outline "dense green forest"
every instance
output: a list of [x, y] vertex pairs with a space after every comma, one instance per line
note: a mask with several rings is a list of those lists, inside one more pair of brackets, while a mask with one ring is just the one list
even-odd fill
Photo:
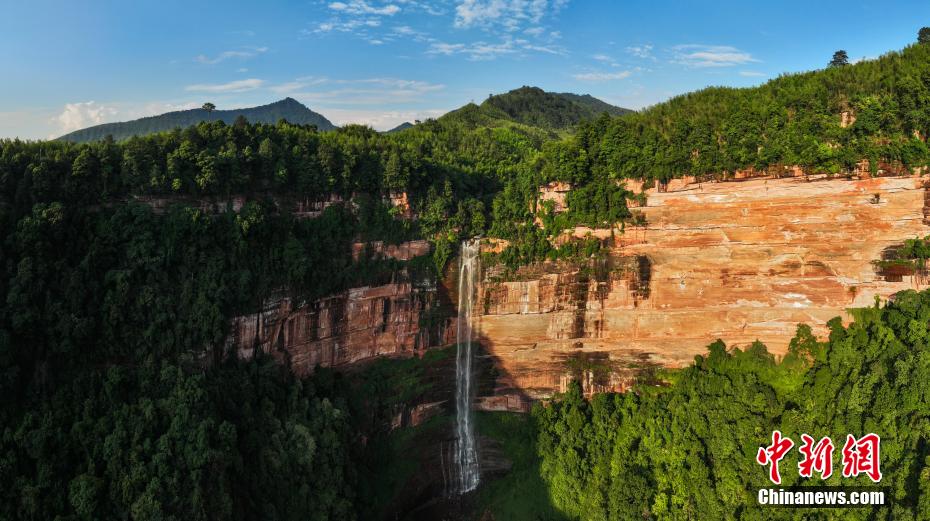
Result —
[[[383, 403], [358, 404], [354, 396], [401, 396], [416, 380], [379, 375], [385, 386], [361, 391], [325, 371], [300, 381], [266, 359], [232, 360], [223, 349], [229, 317], [261, 309], [262, 301], [283, 290], [299, 301], [405, 276], [437, 280], [463, 239], [481, 235], [504, 239], [512, 244], [496, 260], [514, 266], [546, 258], [594, 253], [599, 244], [582, 241], [555, 248], [553, 237], [574, 225], [622, 228], [638, 219], [618, 181], [625, 178], [665, 179], [686, 174], [722, 176], [737, 169], [800, 165], [809, 171], [842, 174], [862, 158], [913, 167], [927, 165], [930, 155], [924, 140], [930, 129], [930, 45], [915, 45], [872, 61], [783, 77], [753, 89], [709, 88], [633, 114], [594, 116], [561, 97], [539, 105], [531, 88], [386, 135], [358, 125], [327, 132], [299, 123], [212, 122], [120, 141], [105, 139], [89, 143], [0, 140], [0, 519], [361, 519], [381, 506], [363, 502], [378, 480], [354, 470], [379, 456], [356, 448], [382, 446]], [[801, 329], [790, 358], [776, 364], [761, 346], [728, 354], [720, 343], [668, 387], [583, 401], [577, 392], [537, 413], [542, 471], [556, 508], [573, 517], [711, 519], [745, 514], [744, 479], [761, 473], [751, 454], [776, 425], [792, 435], [804, 429], [836, 435], [875, 426], [888, 437], [887, 478], [901, 504], [874, 516], [926, 517], [926, 397], [917, 382], [926, 380], [927, 295], [906, 295], [884, 310], [865, 310], [848, 330], [833, 322], [829, 343], [818, 344]], [[432, 257], [406, 262], [350, 257], [353, 241], [399, 241], [420, 237], [432, 241]], [[536, 203], [539, 186], [552, 180], [572, 183], [566, 213]], [[313, 219], [298, 219], [287, 210], [286, 200], [328, 201], [334, 193], [343, 200]], [[228, 201], [234, 195], [249, 200], [240, 211], [205, 212], [190, 205], [191, 200]], [[387, 197], [406, 192], [417, 220], [401, 219]], [[163, 215], [144, 203], [147, 196], [176, 202]], [[843, 111], [855, 114], [855, 124], [840, 126]]]
[[[670, 376], [669, 387], [644, 386], [628, 394], [600, 394], [587, 401], [577, 384], [549, 406], [535, 409], [541, 469], [554, 505], [569, 518], [590, 520], [667, 519], [814, 519], [911, 520], [930, 519], [930, 398], [926, 384], [930, 376], [930, 292], [906, 291], [885, 307], [856, 310], [854, 323], [844, 328], [838, 317], [830, 322], [829, 340], [817, 342], [808, 326], [800, 325], [785, 358], [777, 362], [759, 342], [744, 350], [728, 350], [721, 340], [709, 346], [708, 355], [696, 357], [694, 365]], [[775, 428], [800, 443], [801, 433], [831, 437], [837, 445], [834, 467], [839, 465], [839, 451], [847, 434], [881, 433], [881, 485], [888, 490], [890, 507], [812, 510], [756, 507], [755, 489], [769, 484], [767, 470], [755, 462], [757, 448], [768, 445]], [[825, 481], [798, 477], [799, 450], [793, 449], [781, 463], [783, 487], [798, 485], [873, 485], [868, 477], [846, 478], [837, 470]]]
[[[583, 141], [583, 148], [597, 167], [609, 169], [615, 176], [665, 180], [683, 175], [718, 176], [740, 169], [800, 165], [809, 172], [840, 173], [850, 171], [858, 161], [868, 158], [875, 169], [880, 161], [901, 163], [906, 167], [925, 166], [929, 156], [925, 140], [930, 130], [930, 46], [919, 43], [899, 52], [891, 52], [877, 59], [801, 74], [784, 75], [759, 87], [749, 89], [711, 88], [677, 97], [636, 114], [621, 118], [599, 120]], [[854, 123], [845, 127], [840, 124], [843, 111], [855, 117]]]
[[632, 111], [608, 104], [589, 95], [582, 96], [569, 93], [550, 93], [536, 87], [525, 86], [500, 95], [490, 95], [478, 108], [490, 117], [510, 120], [523, 124], [542, 128], [563, 130], [571, 128], [583, 121], [593, 119], [603, 113], [615, 116], [631, 113]]

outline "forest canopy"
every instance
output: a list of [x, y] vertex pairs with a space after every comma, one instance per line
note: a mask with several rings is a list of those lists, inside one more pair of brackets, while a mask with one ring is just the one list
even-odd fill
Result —
[[[829, 322], [830, 338], [818, 342], [807, 325], [799, 325], [785, 357], [779, 361], [758, 342], [744, 349], [728, 349], [721, 340], [709, 345], [707, 355], [696, 357], [694, 364], [675, 375], [670, 387], [643, 386], [627, 394], [600, 394], [587, 401], [577, 383], [549, 406], [535, 408], [542, 473], [555, 506], [570, 519], [603, 520], [654, 519], [927, 519], [930, 500], [930, 397], [925, 383], [930, 377], [930, 292], [905, 291], [885, 307], [855, 310], [855, 322], [845, 328], [838, 317]], [[799, 442], [802, 434], [831, 437], [838, 445], [833, 465], [839, 466], [839, 450], [847, 435], [881, 434], [881, 485], [889, 492], [888, 507], [812, 510], [758, 507], [754, 488], [769, 485], [767, 468], [756, 463], [756, 450], [769, 444], [773, 429]], [[865, 486], [873, 484], [868, 477], [846, 478], [836, 469], [828, 479], [798, 477], [799, 452], [795, 448], [781, 463], [782, 487], [820, 485]]]

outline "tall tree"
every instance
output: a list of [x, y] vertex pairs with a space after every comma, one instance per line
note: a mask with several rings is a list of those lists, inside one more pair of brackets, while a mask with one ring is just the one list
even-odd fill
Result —
[[918, 33], [918, 43], [925, 44], [930, 43], [930, 27], [922, 27]]
[[207, 102], [202, 105], [202, 109], [208, 111], [206, 112], [211, 112], [216, 109], [216, 105], [210, 102]]
[[848, 53], [844, 50], [837, 50], [833, 55], [833, 57], [829, 64], [830, 67], [834, 67], [845, 66], [849, 64]]

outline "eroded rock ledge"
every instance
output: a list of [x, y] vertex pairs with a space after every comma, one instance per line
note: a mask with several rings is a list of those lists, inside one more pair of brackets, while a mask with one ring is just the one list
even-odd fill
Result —
[[[718, 337], [734, 347], [761, 340], [776, 354], [784, 353], [798, 323], [809, 323], [817, 334], [825, 334], [825, 323], [836, 315], [848, 319], [846, 308], [872, 305], [876, 296], [885, 300], [901, 290], [924, 287], [925, 276], [880, 273], [873, 263], [906, 239], [928, 235], [927, 175], [862, 179], [761, 178], [719, 183], [675, 183], [662, 192], [648, 190], [647, 205], [640, 208], [649, 224], [607, 234], [613, 245], [607, 258], [579, 263], [546, 263], [522, 268], [513, 276], [502, 277], [500, 270], [488, 269], [479, 288], [480, 338], [487, 361], [493, 364], [495, 381], [476, 402], [483, 409], [525, 410], [528, 403], [564, 389], [571, 378], [581, 378], [587, 391], [624, 390], [652, 367], [678, 367], [688, 364]], [[380, 356], [414, 356], [430, 348], [455, 342], [454, 297], [442, 284], [406, 282], [355, 289], [321, 300], [299, 304], [282, 297], [267, 301], [262, 312], [233, 319], [228, 347], [247, 357], [258, 347], [280, 358], [301, 375], [317, 366], [345, 366]], [[407, 259], [429, 252], [425, 243], [411, 243], [396, 247], [368, 246], [381, 255]], [[438, 315], [429, 314], [442, 299], [447, 309]], [[454, 292], [454, 280], [444, 282]]]
[[718, 337], [734, 347], [761, 340], [776, 354], [784, 353], [798, 323], [809, 323], [819, 335], [826, 333], [824, 324], [835, 315], [848, 319], [846, 308], [873, 305], [875, 296], [885, 299], [906, 288], [920, 289], [924, 281], [920, 276], [886, 277], [876, 272], [873, 261], [882, 258], [882, 252], [908, 239], [929, 234], [925, 213], [927, 177], [911, 176], [855, 180], [755, 179], [735, 182], [682, 184], [666, 192], [649, 191], [647, 206], [641, 208], [649, 224], [615, 235], [610, 257], [598, 265], [542, 266], [520, 270], [515, 280], [486, 282], [481, 289], [484, 304], [480, 327], [482, 342], [499, 369], [496, 395], [540, 399], [563, 389], [571, 377], [581, 377], [588, 391], [623, 390], [630, 384], [634, 370], [652, 365], [676, 367], [688, 364]]

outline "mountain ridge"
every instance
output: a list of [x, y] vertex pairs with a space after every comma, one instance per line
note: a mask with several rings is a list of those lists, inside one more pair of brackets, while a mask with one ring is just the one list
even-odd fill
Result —
[[552, 131], [568, 130], [584, 120], [594, 119], [605, 112], [613, 116], [620, 116], [636, 112], [609, 104], [588, 94], [558, 93], [545, 91], [539, 87], [523, 86], [504, 93], [491, 95], [479, 105], [474, 103], [467, 104], [444, 115], [439, 119], [460, 119], [471, 125], [491, 125], [505, 121]]
[[251, 123], [265, 123], [272, 124], [281, 119], [286, 119], [289, 123], [315, 125], [322, 132], [338, 128], [323, 115], [313, 111], [293, 98], [287, 97], [281, 100], [268, 104], [252, 107], [224, 110], [207, 110], [200, 108], [169, 112], [128, 121], [101, 124], [72, 132], [59, 137], [58, 140], [77, 142], [84, 142], [102, 139], [110, 135], [117, 141], [131, 137], [188, 127], [204, 121], [222, 121], [231, 125], [241, 115]]
[[[560, 93], [547, 92], [537, 87], [524, 86], [501, 94], [492, 95], [480, 105], [470, 103], [444, 114], [440, 119], [461, 118], [474, 124], [484, 124], [497, 120], [508, 121], [549, 130], [566, 130], [586, 119], [592, 119], [605, 112], [613, 116], [620, 116], [634, 111], [612, 105], [588, 94]], [[324, 116], [312, 110], [293, 98], [287, 97], [281, 100], [260, 106], [223, 110], [208, 110], [201, 108], [174, 111], [127, 121], [100, 124], [61, 135], [57, 140], [80, 143], [104, 139], [109, 135], [118, 141], [138, 136], [184, 128], [203, 122], [222, 121], [232, 125], [240, 115], [251, 123], [273, 124], [283, 118], [290, 123], [316, 125], [321, 132], [339, 128]], [[383, 132], [394, 133], [413, 127], [413, 123], [406, 122]]]

